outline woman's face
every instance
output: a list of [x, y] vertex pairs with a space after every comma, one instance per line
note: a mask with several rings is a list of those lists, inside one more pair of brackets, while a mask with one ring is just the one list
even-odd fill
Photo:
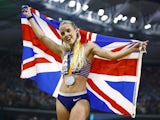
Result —
[[60, 26], [60, 32], [62, 41], [71, 46], [75, 44], [74, 43], [77, 38], [77, 36], [78, 30], [74, 28], [71, 24], [64, 24]]

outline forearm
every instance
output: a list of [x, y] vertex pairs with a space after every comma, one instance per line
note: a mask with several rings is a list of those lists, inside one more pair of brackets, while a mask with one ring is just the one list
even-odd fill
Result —
[[37, 24], [35, 20], [33, 19], [35, 18], [31, 18], [30, 20], [29, 18], [30, 25], [31, 23], [32, 28], [36, 35], [49, 49], [58, 54], [62, 55], [62, 48], [57, 44], [45, 35], [45, 34]]
[[131, 48], [126, 50], [122, 50], [113, 54], [113, 59], [116, 59], [114, 60], [122, 58], [132, 53], [133, 52], [138, 51], [138, 48], [133, 47]]
[[41, 29], [36, 22], [33, 17], [32, 18], [27, 21], [29, 21], [34, 32], [39, 39], [42, 40], [42, 38], [46, 35], [44, 33]]
[[113, 52], [102, 49], [97, 45], [95, 44], [90, 44], [90, 45], [92, 49], [93, 54], [98, 56], [104, 58], [112, 60], [116, 60], [124, 57], [132, 53], [132, 52], [139, 51], [139, 44], [140, 43], [136, 44], [130, 48], [125, 50], [121, 50], [117, 52]]
[[34, 17], [31, 12], [31, 8], [27, 5], [23, 5], [25, 6], [22, 6], [22, 11], [23, 13], [27, 18], [29, 22], [30, 23], [33, 30], [37, 37], [41, 40], [42, 40], [42, 38], [46, 35], [44, 33], [38, 25], [35, 20]]
[[26, 16], [34, 32], [39, 39], [40, 40], [52, 51], [55, 53], [59, 54], [60, 56], [64, 53], [62, 53], [63, 49], [62, 51], [63, 48], [59, 45], [57, 44], [48, 37], [47, 37], [40, 27], [39, 27], [31, 13], [32, 12], [28, 12], [27, 11]]

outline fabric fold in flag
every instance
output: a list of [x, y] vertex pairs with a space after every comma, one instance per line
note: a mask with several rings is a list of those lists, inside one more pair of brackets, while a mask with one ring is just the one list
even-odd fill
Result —
[[[91, 67], [90, 73], [88, 77], [87, 84], [87, 91], [89, 95], [90, 99], [90, 103], [91, 109], [115, 114], [128, 116], [135, 117], [136, 113], [136, 106], [139, 87], [141, 71], [142, 55], [143, 53], [139, 52], [135, 52], [121, 59], [117, 60], [111, 60], [105, 59], [95, 56]], [[51, 95], [56, 98], [57, 97], [62, 80], [61, 71], [62, 62], [61, 57], [54, 53], [49, 50], [36, 36], [31, 27], [31, 26], [25, 16], [21, 14], [22, 35], [23, 41], [23, 48], [21, 70], [21, 78], [35, 81], [37, 83], [37, 87], [41, 90]], [[123, 50], [132, 47], [135, 43], [140, 41], [136, 40], [126, 39], [103, 35], [95, 33], [80, 29], [81, 39], [81, 43], [84, 43], [90, 41], [95, 43], [101, 47], [102, 49], [107, 50], [114, 52]], [[60, 39], [59, 28], [60, 22], [47, 16], [43, 14], [37, 10], [31, 8], [32, 13], [37, 23], [47, 36], [51, 39], [58, 44], [62, 43]]]

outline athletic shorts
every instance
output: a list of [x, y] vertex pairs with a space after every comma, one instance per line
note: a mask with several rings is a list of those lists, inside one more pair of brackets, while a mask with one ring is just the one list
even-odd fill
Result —
[[89, 101], [90, 103], [89, 97], [86, 91], [82, 91], [84, 92], [72, 93], [62, 93], [60, 92], [58, 96], [58, 100], [65, 106], [68, 111], [72, 111], [71, 110], [76, 103], [78, 101], [84, 99]]

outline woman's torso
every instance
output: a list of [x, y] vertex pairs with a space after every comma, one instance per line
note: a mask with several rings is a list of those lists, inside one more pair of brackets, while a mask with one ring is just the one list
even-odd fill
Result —
[[[66, 78], [67, 80], [67, 76], [63, 76], [63, 81], [60, 88], [60, 91], [64, 93], [72, 93], [84, 91], [86, 90], [86, 87], [87, 77], [82, 76], [77, 74], [73, 74], [75, 81], [73, 85], [66, 85], [65, 82]], [[90, 65], [93, 58], [93, 54], [92, 56], [91, 50], [88, 44], [86, 44], [85, 47], [85, 54], [87, 58], [86, 58], [90, 63]]]

